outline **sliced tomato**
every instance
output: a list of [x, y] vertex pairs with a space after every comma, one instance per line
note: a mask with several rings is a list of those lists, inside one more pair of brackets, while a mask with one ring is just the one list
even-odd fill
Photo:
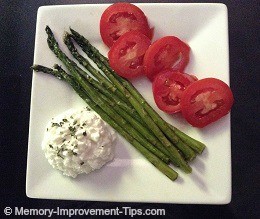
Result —
[[169, 70], [164, 70], [157, 75], [154, 80], [152, 84], [154, 100], [159, 109], [160, 109], [165, 112], [170, 114], [180, 112], [181, 110], [180, 102], [182, 95], [183, 91], [192, 83], [190, 76], [187, 74], [178, 72], [171, 69], [167, 69]]
[[100, 32], [103, 42], [110, 48], [116, 40], [125, 33], [134, 30], [138, 30], [151, 39], [153, 31], [149, 28], [149, 24], [145, 15], [141, 9], [134, 5], [129, 3], [115, 3], [107, 8], [103, 13], [101, 17], [100, 24]]
[[143, 65], [143, 61], [144, 55], [151, 43], [150, 39], [145, 35], [138, 31], [130, 31], [121, 36], [113, 45], [108, 53], [109, 63], [112, 69], [116, 72], [121, 76], [128, 79], [136, 77], [144, 74]]
[[185, 68], [189, 61], [189, 57], [190, 47], [185, 43], [176, 37], [172, 36], [166, 36], [156, 41], [150, 46], [145, 55], [144, 60], [144, 67], [146, 76], [152, 81], [156, 75], [157, 74], [161, 71], [165, 69], [172, 68], [173, 70], [177, 70], [183, 72], [184, 68]]
[[216, 121], [227, 114], [230, 110], [233, 104], [234, 100], [232, 92], [228, 85], [222, 81], [218, 79], [212, 78], [206, 78], [194, 82], [183, 92], [181, 102], [181, 108], [182, 114], [187, 121], [193, 126], [202, 128], [211, 123]]
[[194, 82], [198, 80], [198, 78], [194, 75], [188, 74], [186, 73], [182, 73], [191, 81], [189, 82]]

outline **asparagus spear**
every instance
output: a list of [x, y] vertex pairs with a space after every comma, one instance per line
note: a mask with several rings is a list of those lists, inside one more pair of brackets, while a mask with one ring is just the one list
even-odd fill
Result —
[[169, 158], [148, 141], [143, 137], [147, 134], [147, 133], [145, 129], [143, 129], [142, 125], [138, 123], [134, 120], [124, 111], [118, 108], [117, 105], [113, 105], [113, 102], [108, 100], [104, 102], [104, 95], [100, 94], [96, 90], [91, 88], [90, 84], [86, 81], [83, 80], [77, 72], [73, 72], [73, 74], [75, 78], [88, 94], [91, 99], [96, 103], [103, 109], [106, 109], [106, 111], [108, 115], [116, 120], [120, 126], [131, 133], [132, 133], [132, 136], [144, 146], [158, 157], [164, 161], [164, 162], [169, 163]]
[[[116, 79], [122, 83], [125, 88], [127, 88], [130, 93], [140, 102], [144, 103], [144, 107], [152, 118], [154, 118], [156, 123], [165, 133], [170, 140], [177, 145], [180, 150], [185, 147], [184, 143], [190, 144], [188, 145], [193, 148], [197, 153], [202, 153], [205, 147], [203, 143], [193, 139], [176, 128], [174, 127], [175, 132], [171, 132], [172, 126], [166, 122], [160, 117], [158, 113], [154, 111], [142, 96], [131, 83], [127, 80], [123, 78], [118, 75], [111, 69], [107, 58], [100, 53], [95, 47], [91, 45], [89, 41], [73, 29], [70, 29], [76, 42], [81, 46], [83, 51], [87, 54], [89, 54], [89, 56], [97, 65], [103, 72], [110, 72], [114, 77]], [[182, 141], [179, 140], [181, 137]]]
[[178, 176], [178, 173], [176, 172], [152, 153], [144, 147], [136, 140], [117, 124], [113, 119], [108, 116], [104, 110], [100, 107], [82, 90], [80, 85], [73, 79], [73, 77], [68, 74], [57, 66], [54, 67], [59, 68], [54, 70], [53, 70], [40, 65], [36, 65], [32, 67], [35, 71], [42, 71], [46, 73], [51, 74], [58, 78], [58, 79], [62, 79], [69, 83], [72, 87], [83, 100], [95, 111], [101, 116], [101, 118], [114, 128], [120, 134], [131, 144], [149, 161], [159, 170], [169, 178], [172, 180], [176, 180]]
[[133, 128], [124, 118], [117, 114], [114, 109], [107, 106], [105, 102], [101, 99], [94, 89], [92, 89], [90, 84], [86, 81], [83, 80], [81, 76], [78, 72], [75, 67], [76, 63], [71, 60], [67, 57], [65, 53], [62, 52], [56, 40], [55, 39], [53, 34], [50, 28], [47, 25], [46, 30], [46, 31], [48, 35], [48, 39], [47, 40], [49, 47], [54, 53], [64, 64], [72, 74], [74, 77], [78, 82], [88, 93], [96, 104], [98, 104], [101, 108], [105, 108], [108, 115], [113, 117], [116, 121], [121, 124], [121, 127], [126, 129], [126, 131], [133, 133], [134, 137], [142, 144], [148, 147], [161, 158], [165, 160], [167, 159], [164, 154], [152, 145], [146, 140], [142, 137], [142, 135]]
[[[61, 51], [57, 42], [54, 37], [52, 31], [47, 25], [46, 30], [46, 31], [48, 35], [48, 39], [47, 40], [48, 44], [51, 49], [55, 54], [66, 66], [71, 72], [74, 72], [79, 80], [86, 86], [86, 83], [84, 84], [81, 77], [79, 75], [77, 71], [77, 70], [82, 72], [83, 70], [80, 69], [76, 64], [76, 63], [71, 60]], [[141, 133], [143, 133], [143, 137], [144, 136], [154, 143], [157, 147], [157, 148], [155, 148], [148, 142], [146, 140], [146, 142], [150, 149], [154, 151], [156, 153], [164, 160], [168, 162], [168, 158], [160, 151], [156, 149], [159, 148], [163, 150], [161, 145], [156, 143], [155, 138], [152, 139], [152, 136], [148, 134], [148, 133], [141, 125], [136, 122], [134, 122], [132, 118], [128, 116], [129, 117], [127, 117], [130, 122], [131, 123], [136, 126]], [[129, 130], [130, 130], [134, 129], [130, 126], [128, 124], [125, 120], [122, 120], [124, 122], [122, 123], [126, 123], [129, 128]], [[138, 132], [136, 132], [136, 135], [141, 139], [139, 140], [144, 141]], [[121, 118], [111, 109], [110, 111], [114, 113], [114, 116], [118, 116], [121, 120], [122, 119], [122, 116]], [[87, 77], [88, 81], [91, 78]], [[174, 160], [171, 162], [176, 163]], [[99, 86], [98, 89], [102, 89]], [[96, 98], [99, 99], [99, 97]]]
[[[79, 74], [77, 76], [77, 72], [73, 72], [73, 74], [75, 78], [78, 82], [86, 91], [91, 99], [101, 107], [101, 108], [106, 109], [107, 114], [111, 117], [115, 119], [121, 127], [130, 132], [134, 138], [138, 141], [157, 156], [164, 161], [168, 163], [169, 159], [166, 155], [156, 148], [148, 141], [143, 137], [147, 133], [142, 133], [146, 130], [141, 128], [143, 127], [141, 126], [133, 120], [132, 121], [132, 117], [127, 117], [123, 110], [115, 110], [119, 108], [115, 107], [117, 106], [111, 107], [108, 105], [113, 106], [109, 100], [109, 104], [102, 99], [103, 96], [99, 94], [96, 90], [92, 89], [90, 85], [87, 81], [83, 81]], [[121, 116], [123, 113], [124, 117]], [[135, 126], [131, 126], [130, 124], [134, 125]], [[127, 118], [128, 120], [124, 119]], [[138, 131], [143, 131], [141, 132]]]
[[[126, 80], [119, 77], [114, 77], [117, 78], [121, 81], [123, 85], [135, 98], [143, 103], [145, 109], [151, 117], [159, 127], [170, 140], [183, 154], [188, 161], [192, 160], [195, 158], [195, 154], [192, 152], [194, 151], [197, 153], [201, 154], [205, 148], [206, 147], [203, 143], [196, 140], [192, 138], [175, 127], [168, 123], [160, 117], [158, 113], [151, 107], [141, 95], [131, 83]], [[106, 65], [98, 64], [97, 64], [100, 69], [104, 72], [106, 72], [110, 71], [114, 72], [110, 67], [106, 67], [109, 66], [109, 65], [105, 58], [101, 58], [107, 63]], [[94, 58], [95, 62], [99, 62]]]
[[[119, 77], [117, 77], [122, 83], [131, 93], [137, 100], [146, 102], [144, 106], [150, 116], [154, 119], [156, 123], [164, 132], [171, 141], [173, 143], [182, 151], [183, 151], [182, 147], [186, 148], [188, 146], [192, 148], [195, 152], [201, 154], [205, 148], [206, 147], [203, 143], [196, 140], [192, 138], [175, 127], [163, 120], [160, 116], [146, 101], [131, 83], [124, 79]], [[102, 68], [102, 71], [109, 71], [114, 72], [115, 75], [117, 75], [109, 66], [109, 64], [106, 58], [101, 54], [102, 59], [100, 59], [104, 61], [102, 66], [98, 66]], [[189, 158], [189, 155], [185, 155], [188, 156]]]
[[[63, 79], [66, 75], [66, 80], [74, 80], [76, 81], [74, 77], [66, 73], [60, 66], [56, 65], [54, 66], [55, 70], [48, 68], [44, 66], [39, 65], [35, 65], [31, 67], [33, 68], [32, 69], [38, 72], [40, 71], [45, 73], [55, 75], [56, 77], [60, 77], [60, 75], [63, 75]], [[166, 163], [169, 163], [169, 158], [159, 150], [153, 147], [154, 146], [148, 143], [142, 138], [141, 141], [146, 147], [149, 150]], [[136, 137], [138, 141], [139, 140], [140, 134], [136, 134], [139, 132], [133, 131], [133, 129], [132, 127], [129, 131], [133, 133], [135, 135], [139, 135]], [[90, 85], [83, 81], [81, 82], [77, 81], [78, 85], [82, 87], [81, 85], [83, 82], [84, 86], [89, 86]], [[92, 89], [91, 93], [95, 93], [95, 99], [99, 97], [96, 96], [98, 95], [94, 89]], [[109, 108], [107, 105], [103, 104], [104, 109], [108, 109]], [[113, 103], [114, 102], [109, 101], [110, 106], [114, 106]], [[117, 121], [119, 121], [117, 117]], [[108, 110], [109, 112], [111, 111], [109, 110]], [[125, 121], [122, 122], [125, 123]]]
[[[161, 131], [154, 123], [153, 121], [142, 108], [138, 102], [126, 91], [126, 96], [130, 99], [132, 104], [133, 103], [136, 110], [143, 118], [146, 117], [146, 124], [153, 127], [151, 127], [156, 136], [158, 136], [166, 148], [170, 153], [170, 159], [174, 161], [173, 163], [178, 165], [184, 172], [189, 173], [193, 170], [191, 168], [180, 154], [176, 148], [171, 144]], [[57, 42], [51, 30], [47, 25], [45, 31], [48, 35], [47, 41], [49, 46], [49, 47], [54, 53], [65, 65], [68, 69], [75, 77], [79, 82], [80, 83], [82, 82], [81, 77], [79, 77], [78, 73], [75, 69], [76, 63], [68, 59], [68, 57], [61, 51]], [[123, 128], [129, 127], [126, 129], [135, 131], [124, 119], [120, 118], [120, 116], [115, 112], [111, 109], [107, 108], [107, 113], [109, 113], [113, 114], [114, 118], [121, 120], [121, 121], [126, 127]], [[99, 99], [101, 98], [96, 98], [95, 101], [102, 106], [104, 103]], [[85, 87], [83, 83], [81, 85], [91, 94], [92, 90], [87, 88], [87, 87], [86, 85]], [[142, 136], [139, 140], [143, 141]], [[137, 133], [137, 137], [139, 135], [138, 131]]]
[[[109, 66], [109, 68], [99, 60], [104, 60], [104, 62], [108, 62], [106, 58], [100, 54], [98, 50], [90, 44], [88, 40], [78, 33], [72, 29], [71, 30], [73, 39], [80, 45], [82, 49], [97, 65], [104, 73], [115, 85], [121, 92], [126, 94], [126, 97], [146, 123], [147, 125], [156, 136], [166, 147], [168, 151], [176, 156], [181, 156], [176, 154], [179, 152], [173, 147], [172, 143], [174, 143], [182, 152], [187, 160], [191, 160], [195, 158], [196, 155], [192, 149], [181, 141], [173, 132], [168, 130], [168, 128], [164, 125], [162, 129], [159, 125], [167, 124], [150, 106], [141, 95], [134, 87], [131, 83], [117, 75]], [[167, 137], [170, 137], [171, 142], [167, 139], [162, 130], [167, 134]], [[157, 123], [158, 121], [158, 116], [162, 122]], [[152, 115], [149, 115], [149, 111], [153, 113]], [[138, 100], [135, 96], [139, 97]], [[182, 165], [186, 165], [183, 162]]]
[[[101, 94], [99, 94], [104, 101], [116, 110], [117, 113], [119, 114], [129, 122], [132, 126], [136, 128], [136, 130], [140, 132], [143, 136], [145, 138], [153, 145], [159, 150], [163, 153], [168, 157], [169, 155], [169, 153], [160, 142], [160, 141], [153, 136], [149, 130], [140, 123], [134, 118], [131, 117], [128, 113], [123, 110], [119, 108], [117, 102], [113, 101], [113, 99], [110, 99], [105, 96]], [[39, 65], [35, 65], [31, 68], [34, 70], [38, 72], [39, 71], [50, 74], [55, 74], [52, 69]], [[61, 67], [56, 64], [54, 67], [57, 71], [62, 71], [58, 74], [62, 74], [64, 72], [65, 72]], [[169, 159], [164, 158], [167, 163]], [[67, 77], [73, 77], [69, 75], [68, 75]]]

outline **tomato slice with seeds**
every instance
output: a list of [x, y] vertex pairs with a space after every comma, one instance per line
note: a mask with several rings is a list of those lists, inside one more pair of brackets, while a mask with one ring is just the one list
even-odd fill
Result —
[[151, 43], [150, 39], [139, 31], [130, 31], [121, 36], [113, 45], [108, 53], [109, 63], [112, 69], [116, 72], [121, 76], [129, 79], [140, 76], [140, 75], [144, 74], [143, 65], [143, 61], [144, 55]]
[[190, 47], [185, 43], [176, 37], [172, 36], [166, 36], [156, 41], [150, 46], [145, 55], [144, 60], [144, 67], [146, 76], [152, 81], [156, 75], [157, 74], [161, 71], [165, 69], [171, 68], [174, 70], [183, 72], [184, 68], [185, 68], [189, 61], [189, 57]]
[[145, 15], [141, 9], [134, 5], [129, 3], [115, 3], [107, 8], [103, 13], [100, 20], [100, 32], [103, 42], [110, 48], [116, 40], [125, 33], [134, 30], [140, 31], [151, 39], [152, 37], [152, 31], [149, 26], [147, 19]]
[[230, 110], [233, 104], [234, 100], [232, 92], [228, 85], [222, 81], [218, 79], [212, 78], [207, 78], [196, 81], [189, 86], [183, 93], [181, 101], [181, 108], [182, 114], [187, 121], [193, 126], [201, 128], [206, 126], [211, 123], [216, 121], [226, 115]]
[[152, 84], [154, 100], [159, 109], [160, 109], [165, 112], [170, 114], [179, 112], [181, 111], [181, 107], [180, 102], [182, 95], [183, 91], [193, 82], [188, 74], [175, 71], [171, 69], [167, 69], [169, 70], [164, 70], [157, 75], [154, 80]]

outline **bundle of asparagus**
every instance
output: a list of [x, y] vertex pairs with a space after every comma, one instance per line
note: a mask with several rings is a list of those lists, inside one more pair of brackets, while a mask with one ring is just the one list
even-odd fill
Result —
[[[172, 180], [174, 180], [178, 177], [178, 173], [169, 166], [170, 162], [181, 169], [186, 173], [191, 173], [192, 169], [187, 162], [196, 158], [196, 154], [201, 154], [205, 148], [204, 144], [190, 137], [165, 121], [158, 114], [146, 101], [133, 85], [127, 80], [119, 76], [110, 68], [108, 59], [101, 54], [89, 41], [73, 29], [70, 29], [72, 33], [66, 33], [64, 37], [64, 42], [76, 60], [85, 68], [84, 70], [80, 67], [61, 50], [50, 28], [46, 25], [47, 40], [49, 47], [62, 62], [69, 72], [68, 74], [61, 66], [55, 64], [53, 69], [39, 65], [33, 65], [32, 70], [39, 71], [52, 75], [69, 83], [79, 96], [111, 126], [139, 151], [148, 160], [158, 169], [164, 174]], [[74, 45], [75, 41], [87, 55], [96, 65], [98, 69], [92, 66], [88, 59], [82, 56]]]

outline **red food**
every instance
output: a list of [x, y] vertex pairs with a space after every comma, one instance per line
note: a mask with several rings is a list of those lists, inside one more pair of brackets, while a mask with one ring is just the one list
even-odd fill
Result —
[[198, 78], [194, 75], [188, 74], [186, 73], [182, 73], [191, 81], [189, 82], [194, 82], [198, 80]]
[[222, 81], [218, 79], [212, 78], [206, 78], [194, 82], [183, 92], [181, 100], [181, 108], [182, 114], [187, 121], [193, 126], [202, 128], [211, 123], [216, 121], [225, 115], [229, 112], [233, 104], [234, 100], [232, 92], [228, 85]]
[[191, 84], [194, 80], [190, 75], [169, 69], [170, 70], [164, 70], [157, 75], [154, 80], [152, 85], [153, 89], [153, 91], [154, 99], [158, 107], [158, 108], [167, 113], [176, 113], [181, 111], [180, 101], [182, 96], [183, 91]]
[[107, 8], [103, 13], [101, 17], [100, 24], [100, 32], [103, 42], [110, 48], [116, 40], [125, 33], [134, 30], [138, 30], [151, 39], [152, 35], [152, 30], [150, 30], [147, 19], [145, 15], [141, 9], [134, 5], [129, 3], [115, 3]]
[[121, 36], [113, 45], [108, 53], [109, 63], [112, 69], [113, 69], [121, 76], [128, 79], [136, 77], [144, 74], [143, 65], [143, 59], [144, 55], [151, 43], [149, 38], [143, 34], [137, 31], [130, 31]]
[[156, 75], [157, 74], [161, 71], [165, 69], [171, 68], [174, 70], [183, 72], [184, 68], [185, 68], [189, 61], [189, 57], [190, 47], [185, 43], [176, 37], [172, 36], [166, 36], [156, 41], [150, 46], [145, 55], [144, 60], [144, 67], [146, 76], [152, 81]]

